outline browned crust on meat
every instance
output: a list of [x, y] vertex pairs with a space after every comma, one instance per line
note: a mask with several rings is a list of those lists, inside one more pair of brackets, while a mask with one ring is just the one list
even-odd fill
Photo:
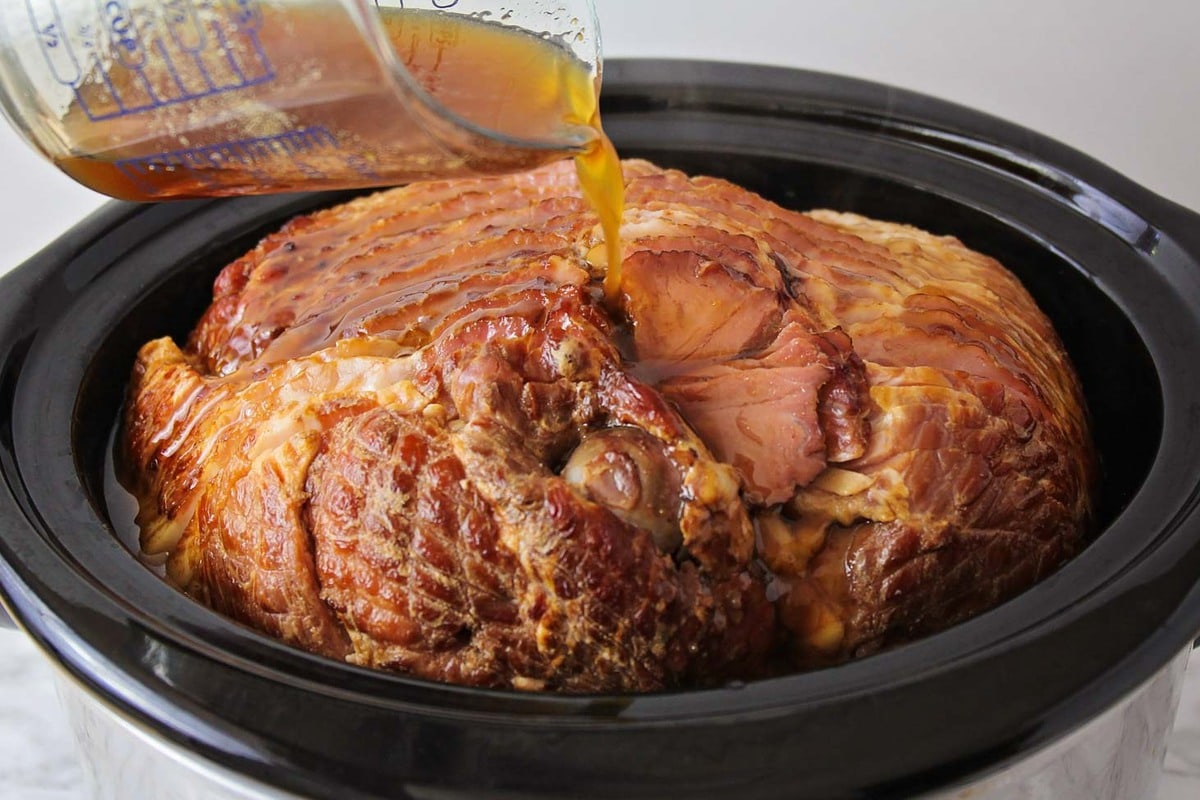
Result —
[[[934, 631], [994, 605], [1034, 583], [1079, 549], [1087, 526], [1095, 464], [1079, 382], [1049, 322], [1010, 272], [954, 239], [841, 213], [793, 213], [726, 182], [628, 162], [620, 308], [606, 308], [595, 291], [605, 262], [596, 217], [585, 208], [567, 164], [515, 176], [419, 184], [377, 194], [291, 221], [218, 276], [212, 304], [182, 350], [167, 339], [148, 343], [138, 355], [125, 420], [124, 469], [138, 498], [145, 551], [168, 554], [170, 579], [198, 599], [271, 635], [326, 656], [472, 685], [572, 691], [640, 691], [760, 675], [781, 641], [796, 666], [831, 663]], [[595, 456], [582, 471], [559, 474], [571, 453], [593, 434], [613, 428], [636, 431], [647, 457], [609, 475]], [[676, 493], [642, 517], [606, 503], [639, 503], [638, 469], [672, 471], [653, 485]], [[656, 519], [654, 532], [629, 521]], [[590, 491], [587, 480], [618, 481]]]

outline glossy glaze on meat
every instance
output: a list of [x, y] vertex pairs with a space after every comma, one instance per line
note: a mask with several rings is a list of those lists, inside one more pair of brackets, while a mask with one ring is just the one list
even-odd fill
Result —
[[622, 280], [615, 303], [599, 296], [606, 260], [596, 219], [581, 200], [568, 164], [516, 176], [412, 185], [296, 219], [220, 273], [212, 304], [183, 349], [167, 338], [145, 344], [135, 367], [124, 435], [127, 480], [140, 499], [143, 550], [166, 555], [169, 579], [209, 606], [297, 646], [355, 663], [472, 685], [568, 691], [639, 691], [708, 684], [845, 659], [940, 629], [1018, 593], [1076, 552], [1086, 529], [1094, 461], [1078, 382], [1050, 325], [1009, 272], [955, 240], [844, 214], [789, 212], [731, 184], [627, 161]]

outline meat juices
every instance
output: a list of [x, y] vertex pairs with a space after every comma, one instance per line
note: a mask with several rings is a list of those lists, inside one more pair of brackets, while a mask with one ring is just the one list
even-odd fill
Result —
[[530, 690], [622, 692], [705, 685], [841, 661], [944, 628], [1026, 589], [1079, 549], [1087, 528], [1095, 460], [1078, 382], [1051, 326], [1012, 274], [955, 240], [846, 214], [789, 212], [729, 183], [627, 161], [622, 270], [613, 304], [603, 300], [604, 238], [565, 163], [514, 176], [416, 184], [293, 220], [221, 273], [211, 305], [182, 350], [168, 338], [145, 344], [135, 367], [124, 431], [126, 480], [140, 499], [143, 550], [166, 555], [169, 578], [197, 600], [271, 635], [327, 656], [438, 680]]

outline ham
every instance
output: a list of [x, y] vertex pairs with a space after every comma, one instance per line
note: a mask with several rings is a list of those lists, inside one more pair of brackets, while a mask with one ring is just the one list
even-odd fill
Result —
[[436, 680], [526, 690], [623, 692], [712, 684], [845, 660], [939, 630], [1007, 599], [1050, 572], [1080, 548], [1087, 530], [1095, 462], [1079, 384], [1049, 323], [1010, 272], [956, 240], [847, 214], [791, 212], [726, 182], [627, 161], [622, 272], [615, 299], [600, 292], [606, 264], [597, 217], [584, 204], [569, 164], [511, 176], [413, 184], [297, 218], [220, 273], [211, 305], [182, 348], [166, 338], [145, 344], [135, 365], [123, 433], [123, 472], [139, 500], [143, 550], [166, 559], [169, 580], [203, 603], [286, 642], [329, 657]]

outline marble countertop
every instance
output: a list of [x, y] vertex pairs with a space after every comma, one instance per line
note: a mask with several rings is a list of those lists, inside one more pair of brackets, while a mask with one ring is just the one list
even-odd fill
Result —
[[[905, 0], [845, 0], [832, 4], [797, 4], [788, 0], [761, 0], [736, 6], [714, 0], [598, 0], [607, 56], [655, 56], [766, 63], [846, 74], [916, 90], [968, 105], [1047, 134], [1092, 155], [1150, 189], [1194, 209], [1200, 209], [1200, 159], [1195, 158], [1195, 142], [1200, 140], [1200, 49], [1193, 40], [1200, 27], [1200, 4], [1190, 0], [1147, 0], [1134, 4], [1105, 0], [1011, 0], [1003, 4], [988, 0]], [[22, 633], [0, 631], [0, 800], [84, 800], [83, 771], [74, 753], [71, 732], [55, 696], [51, 666]], [[104, 201], [46, 165], [0, 122], [0, 273], [20, 263]], [[1192, 660], [1157, 800], [1192, 800], [1200, 796], [1200, 655]]]
[[[0, 800], [87, 800], [83, 770], [76, 756], [71, 730], [57, 700], [53, 666], [23, 633], [3, 630], [0, 634]], [[1176, 724], [1169, 740], [1162, 783], [1155, 800], [1194, 800], [1200, 796], [1200, 656], [1193, 656], [1187, 672]]]

